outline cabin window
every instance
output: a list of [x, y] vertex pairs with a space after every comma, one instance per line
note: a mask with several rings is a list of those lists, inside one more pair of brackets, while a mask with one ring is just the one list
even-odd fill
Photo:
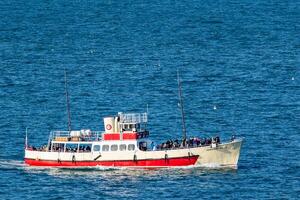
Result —
[[78, 144], [72, 143], [67, 143], [66, 146], [66, 152], [77, 152], [78, 148]]
[[111, 151], [117, 151], [118, 149], [118, 145], [111, 145]]
[[79, 144], [79, 152], [91, 152], [91, 150], [92, 144]]
[[93, 150], [94, 151], [100, 151], [100, 145], [94, 145]]
[[121, 144], [119, 147], [120, 151], [126, 151], [126, 145], [125, 144]]
[[65, 144], [63, 143], [53, 143], [52, 147], [52, 151], [61, 152], [65, 151], [64, 150], [64, 148]]
[[135, 145], [133, 144], [129, 144], [128, 146], [128, 150], [131, 151], [135, 150]]
[[102, 147], [102, 151], [109, 151], [109, 145], [103, 145]]

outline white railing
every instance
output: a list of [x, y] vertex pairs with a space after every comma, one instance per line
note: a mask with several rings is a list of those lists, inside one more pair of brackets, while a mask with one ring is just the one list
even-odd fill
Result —
[[52, 131], [50, 134], [50, 138], [54, 139], [55, 138], [62, 137], [73, 138], [71, 137], [85, 138], [87, 140], [97, 140], [101, 139], [101, 138], [103, 131], [97, 131], [85, 130], [81, 130], [79, 131]]
[[120, 118], [120, 123], [147, 123], [147, 113], [121, 113], [119, 114]]

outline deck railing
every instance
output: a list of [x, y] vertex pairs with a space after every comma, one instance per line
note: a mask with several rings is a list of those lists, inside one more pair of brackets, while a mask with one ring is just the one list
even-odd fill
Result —
[[120, 122], [123, 123], [147, 123], [147, 113], [122, 113], [118, 115], [120, 116]]
[[50, 138], [57, 140], [68, 141], [77, 141], [75, 140], [82, 141], [89, 141], [100, 140], [103, 132], [101, 131], [82, 130], [78, 131], [52, 131], [50, 134]]

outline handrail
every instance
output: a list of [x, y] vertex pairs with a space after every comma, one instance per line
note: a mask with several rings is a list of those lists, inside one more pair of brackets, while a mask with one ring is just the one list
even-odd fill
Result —
[[100, 139], [102, 135], [103, 131], [97, 131], [85, 130], [81, 130], [79, 131], [53, 131], [51, 132], [49, 137], [53, 139], [54, 138], [77, 138], [94, 139]]
[[119, 114], [120, 118], [120, 123], [147, 123], [147, 113], [121, 113]]

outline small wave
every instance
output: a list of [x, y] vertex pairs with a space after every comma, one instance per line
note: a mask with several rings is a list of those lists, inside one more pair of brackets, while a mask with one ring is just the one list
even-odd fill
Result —
[[215, 169], [237, 169], [237, 166], [235, 165], [222, 165], [215, 163], [210, 163], [206, 164], [201, 164], [196, 166], [200, 168]]
[[0, 168], [13, 168], [24, 167], [25, 165], [23, 161], [19, 160], [0, 160]]

